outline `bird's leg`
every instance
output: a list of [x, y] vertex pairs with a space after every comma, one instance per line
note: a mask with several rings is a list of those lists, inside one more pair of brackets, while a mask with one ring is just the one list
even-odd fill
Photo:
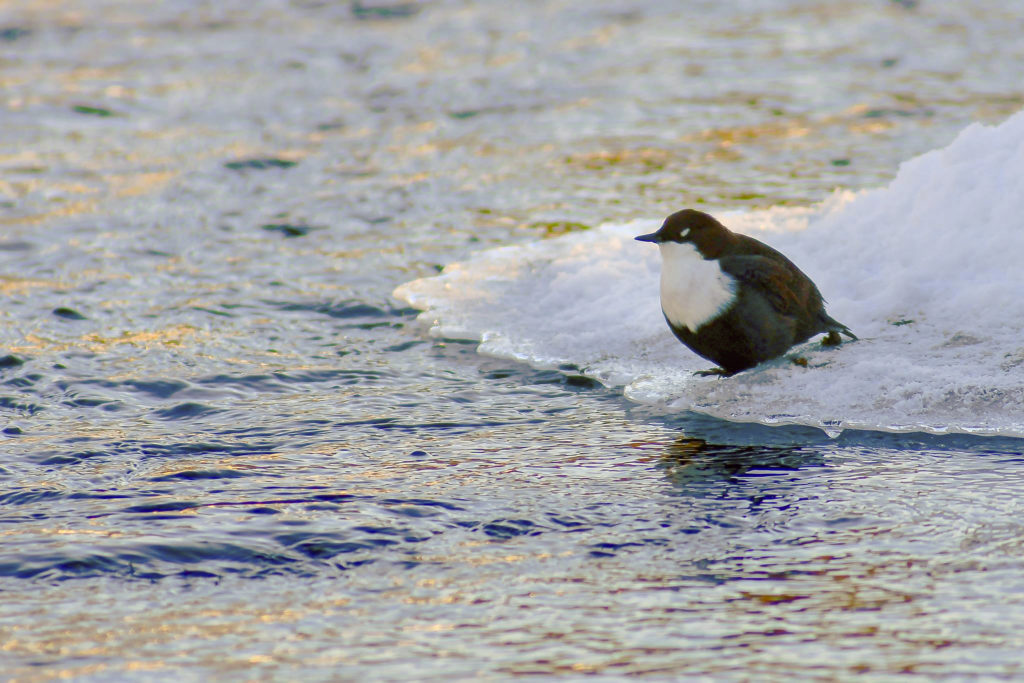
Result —
[[839, 346], [842, 340], [839, 333], [833, 330], [832, 329], [822, 340], [821, 345], [824, 347], [830, 347]]
[[702, 377], [711, 376], [729, 377], [733, 374], [721, 368], [715, 368], [708, 370], [695, 371], [693, 375]]

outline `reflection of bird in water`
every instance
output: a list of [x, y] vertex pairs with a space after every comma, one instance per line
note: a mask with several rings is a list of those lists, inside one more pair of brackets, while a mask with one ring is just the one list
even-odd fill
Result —
[[719, 482], [739, 477], [752, 470], [769, 470], [796, 471], [806, 467], [820, 466], [824, 460], [818, 452], [796, 446], [740, 446], [709, 443], [703, 439], [681, 436], [661, 454], [660, 465], [665, 469], [667, 477], [675, 483], [681, 485]]

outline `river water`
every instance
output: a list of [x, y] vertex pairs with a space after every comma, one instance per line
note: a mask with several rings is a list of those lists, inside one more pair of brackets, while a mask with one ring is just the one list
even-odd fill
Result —
[[543, 370], [478, 354], [474, 342], [433, 337], [393, 289], [493, 246], [534, 242], [610, 222], [659, 218], [689, 205], [717, 212], [812, 204], [834, 190], [883, 186], [906, 158], [946, 144], [970, 121], [996, 123], [1023, 107], [1024, 12], [1005, 2], [771, 0], [428, 2], [17, 0], [0, 5], [0, 670], [12, 680], [499, 679], [519, 674], [732, 678], [921, 674], [933, 678], [1024, 674], [1024, 450], [1019, 439], [848, 431], [833, 438], [814, 428], [746, 425], [641, 405], [571, 369]]

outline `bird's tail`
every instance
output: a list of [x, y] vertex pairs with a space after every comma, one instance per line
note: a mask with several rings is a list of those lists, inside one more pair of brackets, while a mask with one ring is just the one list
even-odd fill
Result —
[[826, 313], [822, 312], [820, 315], [826, 331], [834, 331], [845, 335], [852, 340], [858, 340], [858, 337], [845, 325], [828, 316]]

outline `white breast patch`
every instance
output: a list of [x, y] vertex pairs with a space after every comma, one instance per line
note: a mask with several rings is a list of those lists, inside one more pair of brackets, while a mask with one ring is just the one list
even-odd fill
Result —
[[702, 325], [726, 310], [736, 297], [736, 280], [721, 270], [717, 260], [705, 260], [695, 246], [687, 243], [665, 242], [659, 245], [662, 261], [660, 285], [661, 306], [669, 322], [678, 327], [686, 327], [695, 332]]

